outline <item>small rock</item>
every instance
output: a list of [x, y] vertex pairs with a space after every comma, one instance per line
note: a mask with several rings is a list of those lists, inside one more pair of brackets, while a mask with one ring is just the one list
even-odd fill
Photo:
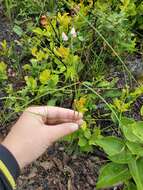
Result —
[[41, 162], [40, 165], [42, 167], [46, 170], [49, 170], [53, 168], [54, 166], [53, 162], [52, 162], [44, 161], [46, 162]]
[[87, 179], [88, 183], [92, 186], [95, 186], [95, 182], [96, 183], [91, 177], [87, 175]]
[[66, 149], [63, 147], [59, 147], [60, 152], [61, 151], [64, 151]]

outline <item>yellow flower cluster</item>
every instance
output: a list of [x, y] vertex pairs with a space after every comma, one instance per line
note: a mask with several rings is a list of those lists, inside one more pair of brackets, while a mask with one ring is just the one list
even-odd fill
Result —
[[69, 27], [68, 26], [71, 22], [71, 17], [67, 14], [69, 13], [64, 13], [62, 16], [61, 13], [58, 13], [58, 20], [60, 25], [65, 27]]
[[[47, 51], [43, 52], [42, 50], [38, 51], [37, 47], [33, 47], [31, 50], [32, 56], [33, 54], [34, 58], [35, 56], [38, 61], [41, 61], [48, 58], [48, 52]], [[45, 50], [47, 50], [46, 48]]]
[[87, 98], [86, 97], [82, 97], [78, 100], [75, 100], [74, 103], [75, 107], [77, 110], [78, 111], [82, 113], [84, 113], [89, 110], [84, 106], [86, 106]]
[[55, 53], [59, 56], [63, 58], [67, 58], [68, 57], [70, 53], [70, 49], [68, 48], [66, 48], [62, 46], [56, 50], [55, 49]]

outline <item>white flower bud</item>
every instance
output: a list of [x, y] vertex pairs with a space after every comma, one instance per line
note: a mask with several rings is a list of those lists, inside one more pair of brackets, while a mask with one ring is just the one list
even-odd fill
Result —
[[68, 37], [63, 31], [62, 33], [62, 37], [63, 41], [68, 41]]
[[71, 33], [72, 37], [76, 38], [77, 36], [77, 34], [74, 27], [71, 29]]

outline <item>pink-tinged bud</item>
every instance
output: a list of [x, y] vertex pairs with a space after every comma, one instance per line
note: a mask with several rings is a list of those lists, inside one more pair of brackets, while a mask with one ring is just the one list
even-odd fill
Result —
[[62, 37], [63, 41], [68, 41], [68, 37], [63, 31], [62, 33]]
[[71, 29], [71, 33], [72, 37], [76, 38], [77, 36], [77, 34], [74, 27]]

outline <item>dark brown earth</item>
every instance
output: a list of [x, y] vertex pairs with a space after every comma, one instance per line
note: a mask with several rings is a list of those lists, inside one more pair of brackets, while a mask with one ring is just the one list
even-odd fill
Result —
[[21, 177], [18, 179], [19, 189], [27, 190], [25, 189], [31, 190], [35, 189], [36, 190], [48, 190], [46, 189], [53, 190], [87, 190], [94, 190], [95, 188], [95, 184], [97, 180], [97, 172], [99, 168], [101, 162], [98, 158], [93, 155], [77, 155], [69, 156], [65, 152], [65, 151], [64, 147], [58, 144], [56, 144], [48, 150], [41, 158], [32, 165], [24, 170]]
[[[100, 159], [96, 156], [94, 154], [74, 155], [70, 156], [66, 153], [65, 152], [65, 148], [61, 145], [57, 143], [52, 147], [38, 160], [29, 167], [28, 167], [23, 171], [21, 176], [19, 177], [18, 182], [19, 190], [54, 190], [96, 190], [95, 184], [96, 184], [99, 169], [101, 165], [101, 164], [105, 163], [105, 159]], [[120, 190], [123, 188], [119, 187], [117, 188], [112, 188], [109, 190]]]

